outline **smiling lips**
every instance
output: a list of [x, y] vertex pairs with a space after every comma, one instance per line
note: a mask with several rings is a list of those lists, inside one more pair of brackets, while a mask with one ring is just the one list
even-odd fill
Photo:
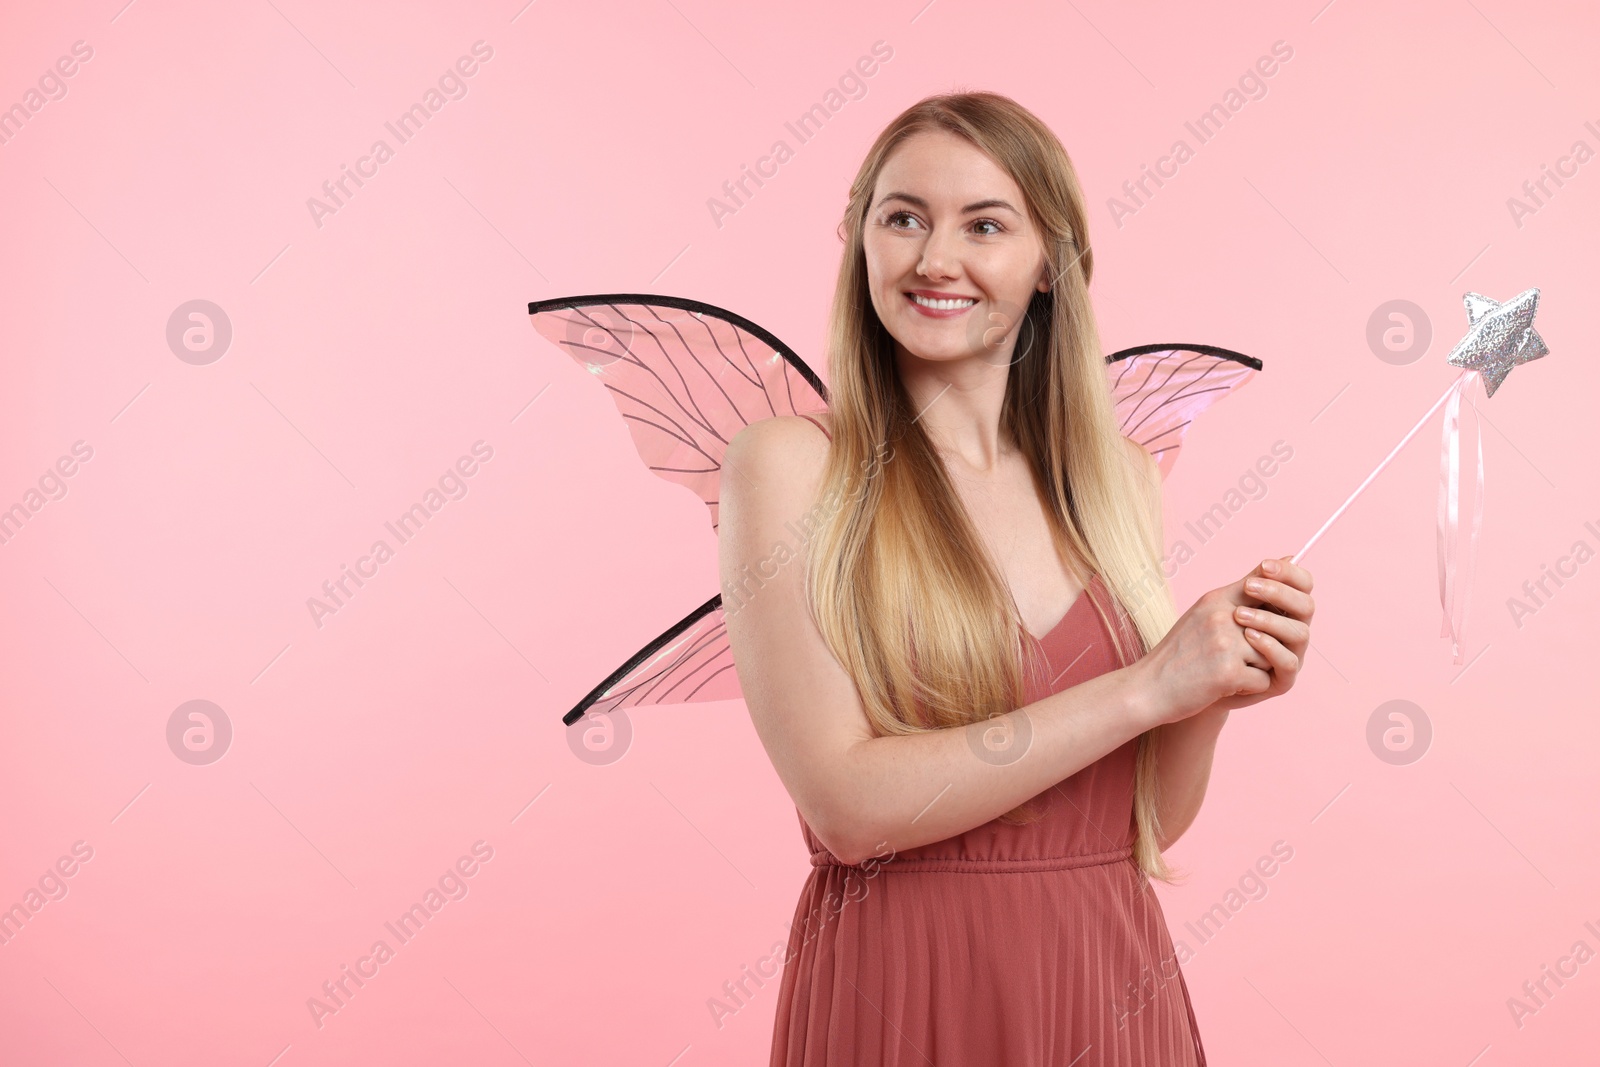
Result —
[[953, 294], [941, 294], [930, 291], [913, 291], [906, 294], [907, 299], [915, 309], [924, 315], [934, 318], [951, 318], [959, 316], [976, 304], [976, 298], [961, 296]]

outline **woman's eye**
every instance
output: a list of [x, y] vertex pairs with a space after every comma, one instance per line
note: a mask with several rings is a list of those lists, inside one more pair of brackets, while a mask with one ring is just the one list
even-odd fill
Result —
[[[976, 227], [990, 227], [994, 229], [977, 231], [979, 236], [992, 236], [998, 233], [1003, 229], [997, 221], [988, 219], [979, 219], [972, 224]], [[907, 228], [897, 224], [901, 219], [914, 220], [914, 216], [908, 212], [901, 210], [892, 213], [884, 218], [884, 222], [891, 228]]]

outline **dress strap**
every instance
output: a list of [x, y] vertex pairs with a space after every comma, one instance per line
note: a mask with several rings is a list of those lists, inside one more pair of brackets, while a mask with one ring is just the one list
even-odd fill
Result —
[[831, 435], [821, 422], [809, 415], [802, 414], [802, 417], [814, 423], [828, 438], [831, 442]]

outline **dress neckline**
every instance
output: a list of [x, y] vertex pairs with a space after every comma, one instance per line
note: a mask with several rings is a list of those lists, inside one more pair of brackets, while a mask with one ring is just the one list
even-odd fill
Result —
[[1056, 634], [1069, 621], [1088, 598], [1091, 586], [1100, 581], [1098, 573], [1091, 576], [1089, 584], [1082, 590], [1059, 620], [1043, 636], [1034, 636], [1023, 623], [1019, 622], [1019, 628], [1026, 637], [1042, 645]]
[[[1053, 637], [1073, 616], [1084, 601], [1088, 599], [1089, 587], [1100, 581], [1100, 576], [1096, 573], [1091, 575], [1090, 581], [1074, 600], [1058, 621], [1043, 636], [1035, 636], [1027, 628], [1025, 624], [1019, 621], [1018, 627], [1024, 636], [1038, 644], [1042, 645]], [[831, 443], [831, 434], [821, 421], [812, 414], [802, 413], [802, 417], [816, 425]]]

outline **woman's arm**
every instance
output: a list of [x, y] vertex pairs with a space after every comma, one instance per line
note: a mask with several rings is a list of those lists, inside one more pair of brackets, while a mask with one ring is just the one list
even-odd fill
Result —
[[1158, 794], [1157, 811], [1161, 832], [1157, 842], [1158, 851], [1165, 851], [1190, 827], [1197, 815], [1206, 793], [1217, 739], [1229, 713], [1228, 709], [1213, 705], [1190, 717], [1156, 729]]
[[[955, 836], [998, 817], [1105, 756], [1150, 728], [1142, 707], [1148, 686], [1126, 668], [1106, 673], [978, 725], [913, 734], [877, 737], [853, 745], [845, 755], [838, 799], [842, 811], [853, 813], [839, 831], [845, 853], [834, 853], [847, 864], [890, 850], [899, 851]], [[1021, 758], [1000, 765], [981, 756], [983, 732], [996, 729], [1020, 745]]]
[[[1219, 702], [1187, 718], [1156, 728], [1157, 815], [1161, 829], [1158, 850], [1165, 851], [1189, 828], [1198, 814], [1208, 786], [1216, 741], [1230, 711]], [[1131, 438], [1123, 438], [1130, 457], [1141, 473], [1146, 490], [1147, 514], [1155, 544], [1159, 549], [1165, 546], [1161, 474], [1154, 457]]]
[[[980, 724], [915, 734], [875, 737], [853, 682], [822, 639], [805, 605], [802, 544], [794, 544], [794, 532], [818, 494], [826, 440], [796, 417], [759, 420], [739, 432], [729, 443], [724, 464], [738, 475], [723, 479], [720, 505], [719, 554], [726, 622], [736, 667], [754, 726], [785, 787], [817, 837], [844, 863], [858, 863], [889, 848], [899, 851], [958, 835], [1011, 810], [1163, 721], [1166, 709], [1152, 706], [1158, 691], [1138, 663], [1102, 675]], [[984, 742], [985, 731], [1007, 731], [1026, 740], [1020, 758], [995, 759]]]
[[[1249, 575], [1267, 583], [1260, 591], [1241, 591], [1261, 605], [1248, 619], [1239, 616], [1249, 605], [1235, 606], [1235, 622], [1246, 628], [1247, 637], [1256, 626], [1262, 629], [1248, 640], [1269, 661], [1273, 684], [1265, 691], [1240, 693], [1216, 701], [1193, 716], [1158, 727], [1157, 776], [1162, 794], [1158, 800], [1158, 814], [1162, 821], [1161, 851], [1176, 841], [1192, 822], [1205, 796], [1217, 737], [1231, 710], [1252, 705], [1286, 692], [1296, 681], [1309, 640], [1309, 624], [1315, 610], [1309, 593], [1312, 582], [1309, 572], [1285, 558], [1266, 560]], [[1267, 578], [1268, 566], [1279, 579]]]

